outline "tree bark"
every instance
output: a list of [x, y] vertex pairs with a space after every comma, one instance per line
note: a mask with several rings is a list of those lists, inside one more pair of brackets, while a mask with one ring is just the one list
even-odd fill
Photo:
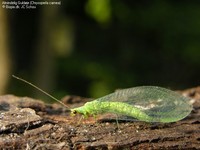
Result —
[[[115, 120], [99, 120], [92, 117], [81, 120], [80, 116], [73, 117], [69, 115], [69, 110], [66, 108], [57, 104], [45, 104], [44, 102], [25, 97], [19, 97], [11, 95], [5, 95], [0, 97], [0, 149], [69, 149], [143, 149], [199, 149], [200, 147], [200, 87], [193, 88], [180, 92], [192, 98], [193, 102], [193, 110], [189, 116], [182, 120], [174, 123], [149, 123], [137, 121], [138, 122], [119, 122], [119, 128], [117, 125]], [[89, 99], [76, 96], [66, 96], [62, 101], [70, 106], [70, 108], [79, 106], [88, 101]]]

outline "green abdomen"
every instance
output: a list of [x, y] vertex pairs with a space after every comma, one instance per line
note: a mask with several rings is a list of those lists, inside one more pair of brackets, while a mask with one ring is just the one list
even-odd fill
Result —
[[94, 101], [90, 103], [93, 108], [93, 113], [95, 114], [112, 113], [126, 116], [133, 117], [139, 120], [150, 122], [152, 121], [152, 118], [145, 113], [143, 112], [139, 109], [131, 105], [125, 103], [117, 102], [104, 102]]

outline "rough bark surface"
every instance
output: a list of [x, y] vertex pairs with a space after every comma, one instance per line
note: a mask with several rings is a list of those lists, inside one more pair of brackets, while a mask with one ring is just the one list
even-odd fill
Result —
[[[194, 102], [193, 105], [194, 108], [190, 115], [183, 120], [173, 123], [153, 123], [153, 124], [142, 122], [119, 122], [119, 128], [117, 125], [115, 120], [98, 120], [98, 118], [94, 119], [93, 117], [81, 120], [81, 116], [77, 116], [73, 117], [69, 115], [70, 111], [66, 108], [57, 104], [46, 104], [41, 101], [26, 97], [19, 97], [11, 95], [6, 95], [0, 96], [0, 149], [70, 149], [116, 149], [114, 150], [123, 149], [200, 149], [200, 87], [192, 88], [180, 92], [192, 98]], [[90, 99], [83, 98], [76, 96], [66, 96], [62, 101], [71, 107], [70, 108], [82, 105]]]

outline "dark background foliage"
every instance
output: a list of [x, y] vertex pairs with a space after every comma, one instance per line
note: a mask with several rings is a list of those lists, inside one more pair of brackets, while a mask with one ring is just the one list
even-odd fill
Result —
[[[8, 14], [10, 31], [10, 51], [12, 58], [12, 73], [31, 81], [40, 87], [59, 98], [67, 94], [71, 94], [90, 97], [98, 97], [109, 93], [119, 88], [125, 88], [143, 85], [154, 85], [161, 86], [173, 89], [183, 89], [199, 85], [200, 77], [200, 1], [175, 1], [157, 0], [153, 1], [113, 0], [66, 0], [59, 6], [38, 6], [38, 8], [33, 10], [8, 10]], [[32, 96], [33, 89], [11, 78], [7, 92], [16, 94]]]

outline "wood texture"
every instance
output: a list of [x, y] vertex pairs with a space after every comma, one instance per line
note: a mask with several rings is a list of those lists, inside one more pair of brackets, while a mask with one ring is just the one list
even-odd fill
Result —
[[[191, 97], [193, 102], [194, 109], [188, 117], [175, 123], [148, 123], [136, 121], [137, 122], [128, 122], [120, 121], [118, 127], [115, 120], [103, 119], [99, 120], [92, 117], [81, 120], [81, 116], [77, 116], [73, 117], [69, 115], [69, 110], [58, 104], [46, 104], [41, 101], [26, 97], [20, 97], [9, 95], [0, 96], [0, 149], [71, 149], [116, 149], [114, 150], [123, 149], [200, 149], [200, 87], [195, 87], [197, 88], [188, 89], [181, 92], [183, 94]], [[76, 96], [67, 96], [62, 100], [71, 107], [78, 107], [90, 99], [83, 98]]]

